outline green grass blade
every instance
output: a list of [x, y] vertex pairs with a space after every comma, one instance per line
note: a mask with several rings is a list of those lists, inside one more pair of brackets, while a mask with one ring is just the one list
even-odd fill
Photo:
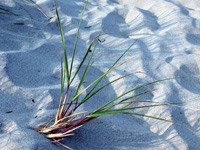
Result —
[[87, 6], [88, 0], [86, 0], [84, 7], [81, 13], [81, 17], [79, 22], [78, 29], [76, 35], [75, 43], [74, 44], [72, 58], [70, 68], [69, 75], [71, 76], [73, 66], [75, 54], [76, 54], [77, 46], [78, 39], [80, 30], [80, 28], [83, 18], [83, 16]]
[[[126, 95], [131, 93], [143, 87], [153, 84], [167, 80], [174, 79], [172, 78], [167, 78], [169, 79], [158, 80], [144, 84], [138, 86], [126, 92], [115, 98], [111, 100], [107, 103], [95, 111], [100, 111], [98, 110], [102, 109], [106, 107], [115, 101], [121, 98]], [[126, 97], [125, 101], [127, 99]]]
[[65, 79], [64, 70], [62, 56], [61, 59], [61, 94], [63, 94], [65, 86]]
[[196, 132], [195, 132], [191, 129], [186, 126], [186, 125], [179, 123], [174, 122], [171, 120], [158, 117], [151, 116], [138, 113], [131, 113], [128, 112], [124, 114], [131, 114], [142, 117], [149, 118], [161, 121], [168, 122], [174, 124], [175, 124], [188, 130], [194, 134], [196, 134]]
[[151, 107], [164, 106], [168, 105], [164, 103], [162, 104], [149, 105], [139, 106], [129, 107], [125, 108], [115, 109], [117, 111], [123, 111], [137, 109], [146, 108]]
[[105, 88], [115, 82], [117, 82], [117, 81], [122, 79], [130, 75], [127, 75], [123, 76], [113, 80], [114, 81], [109, 82], [103, 86], [99, 88], [95, 91], [92, 93], [91, 94], [92, 90], [86, 95], [80, 103], [80, 105], [84, 103], [96, 94], [98, 93]]
[[123, 63], [118, 66], [116, 66], [111, 69], [110, 69], [102, 75], [100, 76], [96, 79], [84, 89], [78, 93], [78, 94], [74, 96], [73, 101], [86, 91], [87, 89], [91, 87], [96, 83], [100, 81], [104, 78], [105, 78], [106, 74], [107, 75], [115, 69], [122, 65]]
[[163, 106], [167, 104], [159, 104], [155, 105], [151, 105], [139, 106], [124, 108], [117, 109], [102, 111], [94, 113], [92, 113], [88, 116], [91, 117], [98, 117], [106, 115], [115, 114], [129, 113], [133, 113], [131, 112], [125, 112], [125, 111], [137, 109], [141, 109], [145, 108], [154, 107]]
[[130, 114], [137, 115], [137, 116], [149, 118], [158, 120], [167, 122], [174, 123], [170, 120], [158, 117], [151, 116], [143, 114], [138, 113], [134, 113], [130, 112], [132, 113], [128, 112], [123, 113], [126, 114]]
[[79, 93], [78, 94], [74, 96], [73, 101], [77, 98], [89, 88], [95, 84], [98, 83], [100, 83], [101, 80], [105, 78], [106, 74], [107, 75], [115, 69], [122, 65], [123, 63], [124, 65], [124, 62], [118, 66], [115, 65], [119, 62], [119, 61], [131, 48], [134, 44], [135, 42], [132, 44], [131, 45], [127, 50], [125, 50], [122, 54], [113, 64], [105, 73], [96, 79], [84, 89]]
[[119, 114], [121, 112], [119, 112], [115, 110], [108, 110], [110, 111], [105, 111], [96, 113], [92, 114], [94, 113], [88, 115], [88, 118], [94, 118], [107, 115]]
[[[128, 51], [129, 51], [132, 46], [133, 46], [136, 41], [123, 53], [120, 57], [119, 57], [109, 69], [113, 69], [111, 68], [114, 67], [117, 63], [127, 52]], [[93, 91], [94, 90], [95, 90], [98, 85], [104, 77], [102, 78], [96, 82], [92, 89], [89, 91], [88, 95], [92, 93]], [[109, 73], [109, 70], [108, 71]]]
[[[101, 80], [100, 80], [97, 82], [96, 83], [92, 89], [88, 94], [89, 94], [94, 90]], [[102, 34], [100, 33], [96, 38], [95, 36], [95, 40], [97, 40], [97, 38]], [[75, 77], [75, 76], [74, 75], [74, 77]], [[73, 80], [72, 79], [72, 81], [73, 81]]]
[[115, 66], [124, 55], [129, 51], [136, 42], [137, 40], [127, 48], [121, 55], [113, 64], [110, 68], [111, 69]]
[[178, 107], [182, 107], [179, 105], [184, 104], [182, 102], [176, 103], [165, 103], [167, 102], [163, 103], [155, 101], [145, 100], [135, 100], [135, 102], [141, 102], [150, 103], [161, 104], [165, 104]]
[[[114, 103], [110, 101], [95, 111], [93, 112], [97, 112], [103, 110], [108, 110], [115, 106], [123, 103], [129, 100], [131, 100], [131, 101], [128, 103], [131, 104], [133, 103], [137, 100], [132, 100], [130, 99], [135, 98], [137, 98], [141, 96], [151, 92], [152, 91], [147, 91], [143, 92], [139, 94], [125, 98], [115, 104], [114, 104], [111, 103]], [[118, 100], [117, 98], [115, 101]], [[109, 104], [113, 104], [112, 105], [111, 105]]]
[[90, 44], [85, 53], [83, 58], [82, 59], [82, 60], [76, 71], [71, 80], [69, 84], [71, 84], [80, 70], [82, 66], [86, 60], [87, 57], [93, 45], [95, 40], [93, 40]]
[[64, 64], [66, 73], [65, 71], [65, 73], [67, 81], [68, 87], [70, 86], [69, 81], [70, 83], [69, 67], [68, 62], [67, 49], [64, 35], [63, 30], [62, 28], [60, 19], [56, 3], [56, 0], [54, 0], [54, 4], [56, 12], [57, 19], [58, 25], [59, 28], [62, 41], [62, 43], [64, 50]]
[[[92, 59], [96, 49], [96, 47], [95, 47], [92, 53], [92, 55], [91, 55], [89, 60], [83, 73], [80, 81], [75, 93], [75, 95], [77, 95], [79, 90], [80, 90], [81, 85], [82, 85], [85, 80], [85, 78], [88, 72], [91, 62]], [[90, 50], [89, 48], [89, 50], [88, 53]], [[93, 42], [94, 42], [94, 41], [93, 40]]]

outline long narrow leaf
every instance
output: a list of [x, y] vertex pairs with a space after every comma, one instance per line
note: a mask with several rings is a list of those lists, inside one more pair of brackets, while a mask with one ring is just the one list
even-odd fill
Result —
[[70, 68], [69, 75], [71, 76], [73, 66], [74, 58], [76, 53], [77, 47], [78, 38], [80, 30], [80, 28], [83, 18], [83, 16], [87, 6], [88, 0], [86, 0], [84, 7], [84, 8], [81, 13], [81, 17], [79, 22], [78, 29], [76, 35], [75, 43], [74, 44], [72, 58]]
[[84, 103], [96, 94], [98, 93], [105, 88], [113, 83], [118, 81], [130, 75], [126, 75], [124, 76], [123, 76], [113, 80], [114, 81], [109, 82], [103, 86], [97, 89], [97, 90], [92, 93], [91, 92], [91, 91], [86, 95], [80, 103], [80, 105]]
[[[124, 52], [113, 64], [108, 70], [109, 73], [109, 70], [113, 68], [119, 61], [131, 48], [136, 42], [136, 41], [125, 51]], [[89, 93], [92, 93], [94, 91], [92, 90], [96, 90], [95, 89], [101, 81], [103, 78], [100, 78], [102, 79], [98, 80], [90, 91]]]
[[100, 83], [101, 80], [105, 78], [105, 76], [111, 72], [115, 69], [123, 64], [123, 63], [116, 67], [115, 65], [119, 62], [119, 61], [131, 48], [134, 44], [135, 42], [132, 44], [131, 45], [127, 50], [122, 53], [122, 54], [113, 64], [106, 72], [95, 80], [83, 90], [73, 98], [73, 101], [77, 98], [89, 88], [96, 83]]
[[115, 98], [111, 100], [107, 103], [95, 111], [98, 111], [103, 108], [109, 105], [120, 98], [137, 90], [141, 88], [149, 85], [154, 84], [158, 82], [162, 82], [163, 81], [172, 79], [173, 78], [169, 78], [167, 79], [159, 80], [155, 81], [140, 85], [126, 92]]
[[[150, 92], [151, 91], [147, 91], [143, 92], [139, 94], [125, 98], [116, 103], [115, 103], [111, 105], [110, 104], [112, 103], [109, 102], [95, 111], [93, 112], [97, 112], [103, 110], [108, 110], [112, 108], [117, 105], [119, 105], [129, 100], [130, 100], [129, 102], [129, 104], [131, 104], [135, 102], [137, 100], [131, 100], [132, 98], [137, 98]], [[116, 100], [118, 100], [117, 98]]]
[[77, 95], [79, 90], [81, 86], [85, 80], [85, 78], [88, 72], [89, 66], [90, 68], [91, 61], [95, 52], [96, 48], [95, 46], [95, 49], [93, 51], [92, 55], [91, 55], [89, 60], [87, 64], [83, 74], [82, 75], [81, 79], [78, 86], [76, 90], [75, 95]]
[[117, 109], [103, 111], [95, 113], [92, 113], [88, 116], [91, 117], [97, 117], [106, 115], [110, 114], [114, 114], [125, 113], [127, 113], [123, 111], [138, 109], [146, 108], [151, 107], [163, 106], [167, 104], [158, 104], [156, 105], [152, 105], [138, 106], [125, 108]]
[[128, 112], [123, 113], [126, 114], [131, 114], [143, 117], [154, 119], [167, 122], [174, 123], [170, 120], [158, 117], [151, 116], [143, 114], [138, 113], [134, 113], [130, 112], [132, 113]]
[[64, 51], [64, 63], [65, 67], [66, 75], [68, 86], [69, 87], [70, 86], [69, 81], [70, 83], [69, 67], [68, 62], [67, 49], [64, 35], [63, 30], [62, 28], [60, 19], [56, 3], [56, 0], [54, 0], [54, 4], [56, 12], [57, 19], [58, 25], [59, 28], [62, 41], [62, 43]]
[[82, 57], [82, 62], [81, 60], [80, 64], [77, 69], [71, 80], [69, 84], [71, 84], [80, 70], [86, 59], [90, 51], [92, 46], [93, 46], [94, 42], [94, 39], [90, 44], [85, 53], [83, 59]]
[[94, 84], [98, 82], [104, 78], [105, 78], [106, 74], [107, 75], [115, 69], [122, 65], [124, 63], [120, 64], [119, 66], [116, 66], [111, 69], [110, 69], [102, 75], [96, 79], [84, 89], [78, 93], [78, 94], [73, 97], [73, 102], [75, 100], [89, 88], [94, 85]]
[[65, 83], [65, 79], [64, 70], [62, 56], [61, 59], [61, 95], [63, 95]]

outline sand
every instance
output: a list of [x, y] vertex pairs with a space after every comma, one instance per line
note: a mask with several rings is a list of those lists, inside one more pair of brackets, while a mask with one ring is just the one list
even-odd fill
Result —
[[[174, 79], [152, 85], [134, 93], [138, 93], [147, 89], [154, 90], [149, 94], [143, 96], [139, 99], [167, 103], [179, 103], [179, 106], [166, 106], [144, 109], [138, 112], [148, 115], [165, 118], [173, 121], [173, 124], [148, 118], [131, 115], [121, 115], [102, 117], [86, 125], [77, 131], [77, 136], [66, 138], [63, 143], [76, 150], [89, 150], [100, 149], [104, 150], [165, 149], [185, 149], [196, 150], [200, 148], [200, 108], [200, 102], [199, 97], [200, 89], [200, 0], [89, 0], [80, 30], [77, 54], [74, 69], [79, 64], [86, 48], [91, 40], [101, 32], [96, 54], [88, 76], [86, 82], [90, 82], [107, 70], [118, 57], [133, 43], [136, 43], [121, 61], [130, 60], [124, 65], [108, 75], [105, 80], [110, 82], [113, 78], [128, 74], [132, 75], [110, 86], [103, 92], [97, 95], [82, 106], [80, 110], [90, 111], [106, 102], [111, 98], [119, 95], [128, 89], [147, 82], [173, 77]], [[52, 0], [35, 0], [37, 5], [19, 0], [0, 0], [0, 8], [11, 11], [9, 14], [0, 9], [0, 150], [56, 150], [64, 148], [56, 145], [34, 130], [37, 125], [48, 120], [55, 115], [58, 105], [60, 89], [60, 50], [62, 49], [61, 40], [56, 22], [55, 12]], [[84, 0], [58, 0], [57, 3], [66, 40], [69, 55], [71, 59], [73, 43], [76, 33], [81, 11], [84, 5]]]

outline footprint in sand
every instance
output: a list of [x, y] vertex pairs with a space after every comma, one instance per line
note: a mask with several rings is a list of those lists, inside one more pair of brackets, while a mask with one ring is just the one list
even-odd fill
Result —
[[200, 45], [200, 34], [196, 34], [188, 33], [186, 36], [186, 40], [190, 43], [194, 45]]
[[59, 6], [63, 6], [58, 8], [61, 10], [59, 11], [68, 16], [74, 17], [78, 17], [79, 19], [79, 14], [80, 16], [81, 10], [84, 8], [82, 8], [84, 4], [84, 2], [80, 4], [79, 2], [81, 1], [77, 0], [70, 1], [70, 3], [66, 3], [62, 0], [58, 0], [57, 5]]
[[[152, 31], [158, 30], [160, 27], [159, 23], [158, 22], [158, 17], [156, 16], [151, 12], [150, 11], [139, 8], [135, 9], [136, 8], [128, 10], [130, 9], [125, 8], [124, 10], [128, 9], [127, 10], [127, 11], [128, 12], [124, 11], [126, 13], [121, 14], [121, 9], [111, 12], [103, 19], [102, 24], [102, 29], [105, 33], [110, 35], [112, 36], [126, 38], [130, 35], [130, 31], [133, 30], [138, 31], [144, 28], [146, 28]], [[134, 15], [134, 11], [136, 14], [138, 15]]]
[[200, 93], [200, 61], [199, 57], [194, 57], [193, 55], [193, 59], [190, 59], [190, 61], [187, 61], [187, 58], [186, 60], [187, 62], [181, 64], [179, 68], [175, 73], [175, 77], [179, 77], [176, 79], [179, 84], [184, 88], [193, 93], [198, 94]]
[[129, 36], [128, 26], [125, 21], [125, 18], [122, 17], [116, 9], [115, 11], [111, 12], [103, 19], [102, 24], [102, 28], [103, 32], [112, 36], [117, 37], [125, 38]]
[[174, 56], [169, 56], [171, 57], [168, 57], [164, 60], [168, 63], [169, 63], [173, 60]]
[[141, 13], [143, 17], [143, 21], [144, 27], [146, 27], [150, 29], [152, 31], [158, 30], [160, 27], [159, 23], [158, 22], [158, 17], [154, 15], [151, 11], [142, 9], [140, 8], [137, 9], [141, 12]]
[[186, 7], [181, 4], [181, 3], [171, 0], [164, 0], [167, 2], [171, 3], [179, 8], [180, 12], [185, 15], [188, 16], [189, 14], [189, 12]]

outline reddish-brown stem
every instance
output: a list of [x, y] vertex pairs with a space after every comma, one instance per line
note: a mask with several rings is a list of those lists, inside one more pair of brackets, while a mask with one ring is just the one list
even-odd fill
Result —
[[87, 117], [86, 115], [85, 117], [81, 118], [75, 122], [69, 127], [65, 129], [61, 130], [60, 129], [60, 133], [63, 133], [68, 131], [69, 130], [70, 130], [79, 125], [82, 125], [84, 121]]
[[71, 106], [73, 102], [71, 99], [66, 109], [63, 114], [65, 115], [67, 113]]

